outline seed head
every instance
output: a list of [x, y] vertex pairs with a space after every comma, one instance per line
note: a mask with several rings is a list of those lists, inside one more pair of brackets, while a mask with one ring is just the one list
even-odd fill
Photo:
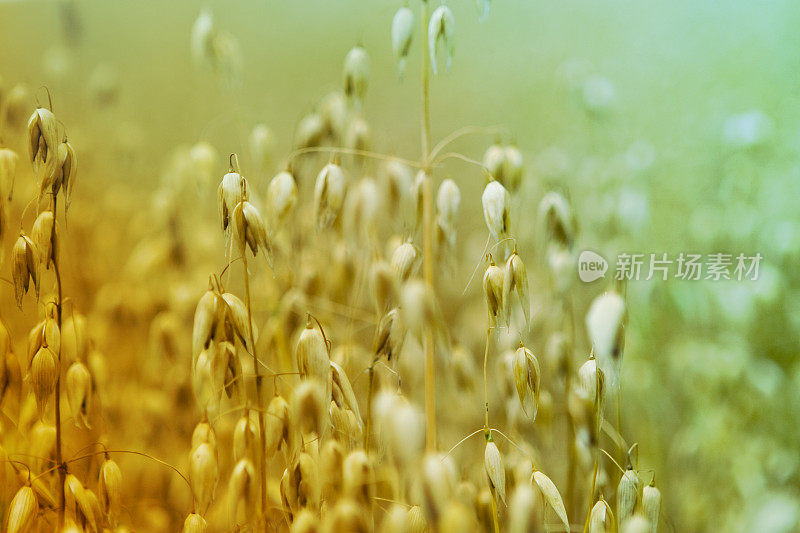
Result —
[[306, 434], [313, 433], [321, 437], [325, 433], [330, 423], [328, 410], [329, 404], [325, 397], [326, 391], [319, 384], [318, 380], [304, 380], [295, 388], [292, 400], [290, 419], [297, 427], [292, 427], [289, 433], [290, 437], [299, 438]]
[[639, 478], [630, 466], [622, 476], [617, 488], [617, 513], [616, 517], [619, 523], [621, 524], [633, 515], [633, 511], [636, 503], [639, 483]]
[[425, 533], [428, 529], [426, 519], [421, 507], [419, 505], [415, 505], [409, 508], [407, 513], [406, 528], [407, 533]]
[[523, 175], [523, 158], [521, 153], [517, 146], [513, 145], [505, 146], [504, 153], [504, 160], [503, 164], [504, 168], [504, 184], [513, 191], [518, 189], [521, 183]]
[[230, 520], [232, 524], [236, 524], [238, 511], [240, 506], [244, 506], [246, 516], [254, 516], [256, 498], [258, 489], [256, 478], [255, 469], [252, 463], [249, 459], [240, 459], [234, 468], [230, 478], [228, 490]]
[[39, 294], [39, 278], [37, 268], [38, 255], [32, 241], [22, 233], [17, 240], [12, 250], [12, 273], [14, 284], [17, 304], [21, 309], [23, 296], [27, 293], [29, 286], [30, 280], [33, 280], [37, 298]]
[[601, 495], [599, 500], [594, 505], [591, 510], [589, 521], [589, 533], [606, 533], [609, 529], [610, 524], [607, 519], [607, 505]]
[[268, 210], [272, 220], [278, 223], [282, 222], [286, 219], [293, 209], [297, 201], [297, 187], [295, 179], [289, 171], [284, 171], [277, 174], [270, 182], [267, 193], [267, 200]]
[[363, 504], [368, 504], [372, 499], [374, 493], [375, 477], [373, 467], [366, 453], [362, 450], [355, 450], [346, 456], [343, 466], [343, 484], [344, 494], [348, 497]]
[[503, 146], [497, 142], [488, 147], [484, 154], [482, 163], [489, 173], [492, 176], [501, 183], [505, 183], [504, 167], [505, 159], [505, 151]]
[[0, 196], [4, 199], [11, 200], [13, 196], [13, 189], [15, 181], [18, 158], [17, 154], [12, 150], [8, 148], [0, 148]]
[[252, 157], [258, 170], [264, 173], [269, 169], [275, 148], [276, 141], [275, 136], [269, 127], [264, 124], [257, 124], [251, 132], [249, 139], [249, 144]]
[[438, 214], [437, 219], [438, 226], [451, 246], [455, 244], [456, 232], [456, 223], [461, 197], [459, 188], [453, 180], [448, 178], [442, 181], [438, 189], [436, 202]]
[[454, 53], [454, 27], [455, 23], [453, 14], [448, 6], [442, 5], [435, 9], [431, 16], [428, 28], [428, 43], [430, 59], [433, 72], [436, 76], [438, 72], [437, 57], [440, 46], [445, 49], [445, 70], [449, 71]]
[[33, 226], [31, 234], [31, 239], [34, 244], [34, 248], [38, 251], [37, 257], [38, 263], [37, 268], [40, 273], [42, 268], [49, 268], [50, 263], [53, 259], [52, 239], [54, 226], [53, 215], [52, 211], [43, 211], [37, 218]]
[[642, 499], [642, 506], [644, 514], [648, 521], [650, 526], [649, 533], [657, 533], [657, 528], [659, 520], [661, 505], [661, 495], [660, 491], [655, 485], [655, 480], [654, 477], [649, 485], [643, 488]]
[[[325, 385], [329, 390], [330, 384], [331, 366], [327, 348], [324, 337], [319, 329], [315, 328], [311, 320], [308, 320], [305, 328], [301, 333], [297, 343], [296, 354], [297, 366], [300, 373], [301, 377], [308, 379], [314, 379], [318, 380], [320, 384]], [[329, 399], [330, 394], [326, 395]]]
[[406, 281], [415, 273], [419, 266], [420, 254], [418, 248], [408, 241], [397, 247], [392, 255], [391, 264], [397, 276], [400, 281]]
[[89, 371], [83, 363], [79, 362], [74, 362], [68, 369], [66, 373], [66, 388], [67, 396], [71, 412], [77, 427], [82, 423], [86, 428], [90, 428], [88, 417], [89, 404], [92, 390], [92, 379]]
[[503, 286], [505, 275], [502, 269], [494, 264], [494, 262], [489, 255], [489, 265], [486, 270], [483, 279], [483, 287], [487, 305], [490, 326], [495, 327], [498, 323], [498, 317], [503, 317], [503, 296], [504, 290]]
[[[77, 157], [73, 147], [69, 142], [65, 141], [58, 146], [58, 168], [56, 172], [56, 176], [55, 190], [58, 191], [62, 186], [65, 193], [65, 203], [67, 211], [71, 202], [72, 191], [74, 187], [77, 171]], [[43, 187], [41, 193], [47, 192]]]
[[414, 15], [412, 10], [406, 6], [401, 6], [395, 14], [392, 22], [391, 33], [392, 45], [393, 51], [398, 61], [398, 70], [400, 77], [404, 75], [406, 61], [410, 48], [414, 31]]
[[206, 533], [208, 529], [208, 526], [206, 521], [201, 515], [192, 513], [186, 517], [183, 528], [182, 533]]
[[603, 370], [598, 368], [596, 359], [593, 356], [580, 367], [578, 375], [578, 395], [585, 401], [594, 403], [597, 400], [602, 405], [605, 381]]
[[345, 193], [345, 185], [346, 181], [344, 173], [339, 165], [332, 163], [328, 163], [320, 172], [317, 177], [315, 185], [314, 197], [317, 225], [318, 229], [324, 229], [332, 226], [343, 206]]
[[497, 181], [492, 179], [486, 186], [482, 195], [483, 212], [486, 223], [492, 237], [497, 241], [504, 237], [508, 230], [509, 204], [509, 192]]
[[266, 454], [268, 458], [274, 455], [282, 442], [286, 442], [288, 438], [289, 424], [289, 406], [285, 399], [281, 396], [274, 396], [270, 402], [267, 409], [267, 415], [265, 419], [265, 441], [264, 445]]
[[572, 250], [575, 236], [575, 227], [573, 214], [569, 203], [562, 195], [556, 192], [549, 192], [542, 199], [538, 207], [537, 222], [538, 228], [544, 244], [548, 248], [552, 246], [563, 249]]
[[605, 374], [611, 378], [612, 385], [616, 383], [621, 362], [624, 340], [624, 330], [626, 318], [626, 308], [624, 299], [617, 293], [613, 291], [608, 291], [597, 297], [592, 303], [586, 317], [587, 329], [599, 363]]
[[102, 504], [102, 508], [109, 517], [112, 524], [115, 523], [121, 509], [121, 499], [122, 475], [118, 465], [113, 459], [106, 459], [101, 466], [100, 470], [99, 479], [100, 500]]
[[321, 115], [317, 113], [311, 113], [302, 118], [298, 124], [296, 129], [294, 142], [295, 148], [299, 149], [319, 146], [326, 137], [327, 131], [325, 122]]
[[345, 132], [350, 116], [350, 111], [349, 104], [346, 97], [343, 92], [337, 90], [328, 93], [320, 100], [319, 107], [319, 113], [324, 123], [325, 131], [335, 139], [341, 140], [344, 136]]
[[484, 464], [486, 472], [490, 482], [490, 488], [496, 492], [505, 506], [505, 470], [499, 450], [493, 441], [490, 434], [488, 433], [484, 456]]
[[515, 351], [513, 363], [514, 380], [519, 399], [524, 413], [535, 421], [538, 409], [540, 386], [540, 366], [538, 360], [530, 350], [523, 346], [521, 346]]
[[197, 357], [201, 351], [207, 347], [220, 317], [220, 306], [217, 293], [208, 289], [204, 294], [199, 301], [196, 308], [194, 318], [192, 345], [192, 351], [193, 359]]
[[345, 94], [350, 98], [354, 99], [358, 105], [362, 102], [366, 92], [367, 84], [370, 73], [370, 67], [368, 54], [364, 48], [357, 45], [351, 49], [345, 57], [344, 68], [344, 86]]
[[57, 136], [57, 120], [52, 112], [48, 109], [39, 107], [35, 110], [28, 121], [28, 130], [29, 150], [30, 160], [37, 167], [40, 163], [46, 165], [45, 177], [54, 173], [56, 168], [57, 160], [58, 141]]
[[396, 360], [402, 350], [406, 332], [400, 319], [400, 314], [398, 308], [393, 308], [384, 315], [380, 321], [373, 346], [373, 351], [376, 356], [385, 355], [388, 361]]
[[234, 429], [233, 436], [233, 456], [235, 461], [245, 458], [255, 459], [255, 446], [258, 442], [256, 425], [248, 414], [238, 419]]
[[213, 17], [210, 9], [206, 8], [201, 11], [193, 25], [191, 33], [191, 46], [192, 56], [196, 64], [201, 64], [208, 60], [214, 53], [214, 41], [215, 31]]
[[36, 496], [33, 489], [29, 486], [24, 486], [17, 491], [8, 507], [8, 513], [6, 523], [6, 531], [9, 533], [24, 533], [30, 530], [35, 521], [38, 505]]
[[68, 474], [65, 479], [64, 484], [64, 499], [66, 509], [75, 510], [76, 514], [76, 518], [79, 522], [84, 521], [89, 524], [92, 531], [98, 531], [97, 522], [102, 517], [96, 517], [94, 504], [96, 500], [90, 490], [85, 489], [79, 479], [74, 474]]
[[528, 290], [528, 280], [525, 266], [520, 257], [515, 250], [507, 260], [505, 268], [505, 275], [503, 285], [503, 294], [504, 314], [506, 323], [510, 323], [511, 305], [511, 291], [516, 290], [525, 319], [527, 325], [530, 326], [530, 302]]
[[39, 410], [40, 417], [44, 414], [47, 402], [54, 392], [56, 381], [58, 378], [58, 366], [56, 358], [52, 351], [46, 347], [42, 347], [36, 353], [32, 360], [29, 372], [31, 383]]
[[219, 476], [218, 466], [215, 448], [207, 443], [201, 443], [191, 451], [189, 475], [196, 504], [196, 508], [201, 514], [205, 513], [214, 498], [215, 491]]
[[247, 181], [238, 172], [230, 171], [224, 175], [222, 180], [218, 188], [218, 202], [219, 212], [221, 219], [222, 229], [226, 231], [231, 221], [235, 208], [242, 202], [248, 200], [247, 185]]
[[361, 427], [361, 419], [357, 400], [350, 382], [343, 368], [336, 362], [330, 361], [332, 384], [332, 396], [333, 400], [340, 408], [349, 410], [355, 414], [359, 428]]
[[226, 319], [232, 326], [237, 335], [245, 345], [249, 351], [252, 351], [254, 343], [258, 337], [258, 331], [254, 323], [252, 326], [254, 339], [250, 339], [250, 334], [249, 330], [250, 322], [248, 316], [247, 309], [243, 301], [232, 293], [226, 292], [222, 294], [222, 298], [228, 310]]
[[270, 246], [267, 235], [266, 226], [259, 212], [255, 206], [247, 201], [242, 201], [234, 208], [233, 215], [236, 233], [241, 249], [244, 250], [247, 245], [253, 254], [257, 256], [259, 245], [263, 250], [266, 258], [270, 263]]
[[369, 125], [366, 120], [359, 116], [355, 116], [350, 122], [350, 125], [347, 129], [347, 135], [345, 139], [345, 146], [354, 150], [370, 150], [370, 134]]
[[206, 421], [198, 423], [193, 431], [191, 445], [191, 449], [193, 450], [201, 444], [209, 444], [216, 455], [216, 436], [212, 426]]
[[546, 501], [556, 513], [559, 517], [564, 525], [566, 532], [570, 533], [570, 528], [568, 519], [563, 501], [559, 492], [555, 485], [550, 478], [540, 471], [534, 471], [532, 478], [532, 483], [534, 480], [542, 493]]

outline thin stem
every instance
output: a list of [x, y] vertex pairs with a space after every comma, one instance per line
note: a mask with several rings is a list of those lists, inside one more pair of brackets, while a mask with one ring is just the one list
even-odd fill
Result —
[[499, 125], [486, 127], [476, 126], [466, 126], [452, 132], [441, 140], [432, 150], [430, 156], [432, 160], [435, 159], [439, 152], [447, 146], [447, 145], [464, 136], [478, 133], [489, 134], [505, 129], [504, 127]]
[[[433, 195], [430, 171], [430, 139], [431, 135], [430, 116], [429, 59], [424, 46], [422, 46], [422, 86], [423, 112], [422, 139], [422, 158], [425, 177], [423, 184], [423, 260], [424, 280], [429, 292], [435, 299], [433, 265]], [[428, 323], [425, 333], [425, 395], [426, 417], [426, 449], [433, 452], [436, 448], [435, 349], [433, 327]], [[427, 0], [422, 0], [421, 42], [425, 42], [427, 31], [429, 12]]]
[[[430, 83], [429, 74], [430, 68], [427, 47], [423, 45], [420, 47], [422, 51], [422, 89], [423, 111], [422, 138], [422, 157], [424, 165], [428, 166], [430, 162], [430, 145], [431, 131], [430, 108]], [[422, 0], [421, 36], [420, 43], [427, 43], [427, 32], [429, 21], [429, 8], [427, 0]]]
[[289, 154], [288, 159], [290, 161], [299, 156], [310, 153], [325, 153], [351, 155], [355, 155], [363, 157], [367, 157], [388, 162], [399, 162], [411, 167], [419, 169], [425, 166], [417, 162], [412, 160], [371, 151], [338, 147], [308, 147], [295, 150]]
[[488, 430], [490, 426], [489, 425], [489, 411], [488, 392], [487, 369], [489, 346], [491, 330], [491, 327], [487, 327], [485, 349], [483, 367], [484, 400], [485, 406], [485, 429]]
[[490, 490], [491, 500], [491, 508], [493, 521], [494, 533], [500, 533], [499, 523], [498, 518], [498, 512], [496, 499], [495, 490]]
[[[262, 379], [260, 370], [255, 341], [251, 308], [251, 303], [250, 286], [247, 262], [246, 236], [247, 228], [245, 227], [241, 248], [243, 261], [242, 260], [245, 289], [246, 305], [248, 320], [249, 335], [252, 348], [253, 362], [253, 370], [255, 377], [256, 397], [259, 409], [263, 404], [262, 391], [261, 383]], [[265, 422], [265, 417], [263, 412], [259, 410], [259, 431], [260, 489], [261, 519], [266, 521], [267, 503], [267, 470], [265, 448], [266, 439]]]
[[444, 461], [457, 447], [470, 438], [475, 435], [481, 432], [485, 432], [485, 428], [479, 428], [462, 439], [457, 443], [443, 456], [441, 460]]
[[374, 390], [374, 367], [376, 360], [373, 361], [368, 370], [369, 374], [369, 379], [367, 403], [367, 407], [365, 427], [364, 438], [364, 447], [365, 453], [369, 454], [370, 448], [371, 425], [372, 415], [372, 405]]
[[[60, 395], [62, 370], [61, 365], [61, 344], [60, 342], [57, 355], [58, 369], [55, 387], [55, 418], [56, 440], [56, 463], [58, 467], [59, 474], [58, 501], [58, 526], [60, 530], [64, 526], [65, 502], [64, 487], [66, 476], [66, 465], [62, 463], [62, 437]], [[57, 218], [58, 196], [57, 189], [53, 189], [53, 227], [51, 235], [51, 242], [52, 254], [51, 261], [53, 266], [56, 284], [57, 299], [56, 306], [56, 314], [58, 330], [62, 331], [62, 283], [58, 258], [59, 254], [56, 222]]]
[[439, 157], [436, 162], [438, 164], [448, 159], [458, 159], [471, 164], [478, 166], [483, 169], [489, 171], [481, 162], [463, 155], [459, 153], [455, 152], [448, 152]]

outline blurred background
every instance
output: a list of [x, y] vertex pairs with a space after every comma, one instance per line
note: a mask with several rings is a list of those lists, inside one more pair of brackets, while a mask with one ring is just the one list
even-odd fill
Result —
[[[569, 198], [579, 226], [577, 249], [593, 248], [612, 261], [618, 253], [760, 253], [763, 257], [757, 281], [631, 281], [627, 286], [629, 322], [622, 371], [623, 436], [639, 444], [642, 468], [655, 470], [664, 495], [665, 522], [675, 531], [740, 531], [787, 532], [800, 530], [800, 274], [800, 32], [800, 10], [795, 2], [608, 0], [545, 2], [494, 0], [488, 18], [480, 22], [474, 1], [449, 2], [456, 20], [455, 54], [450, 72], [434, 77], [431, 84], [433, 142], [464, 125], [500, 126], [497, 136], [517, 143], [525, 161], [525, 178], [511, 216], [519, 238], [533, 237], [537, 206], [544, 192], [557, 189]], [[176, 155], [205, 140], [221, 154], [210, 176], [196, 180], [181, 199], [193, 216], [216, 222], [216, 187], [231, 152], [241, 153], [242, 166], [259, 195], [292, 150], [298, 123], [327, 94], [342, 87], [343, 57], [357, 43], [367, 50], [372, 68], [363, 112], [370, 125], [372, 150], [413, 159], [420, 158], [420, 43], [415, 39], [406, 76], [399, 80], [389, 30], [399, 1], [126, 1], [0, 1], [0, 74], [5, 95], [22, 83], [28, 109], [52, 92], [54, 109], [79, 154], [79, 173], [66, 244], [67, 292], [96, 328], [97, 348], [105, 353], [109, 375], [121, 376], [140, 364], [153, 367], [109, 395], [105, 431], [112, 440], [164, 457], [155, 426], [175, 407], [170, 380], [183, 383], [179, 367], [165, 374], [150, 349], [152, 319], [166, 304], [154, 304], [151, 292], [190, 308], [218, 261], [222, 235], [194, 235], [185, 253], [192, 272], [162, 273], [152, 268], [150, 244], [169, 231], [169, 215], [158, 211], [159, 193], [175, 171]], [[486, 233], [479, 213], [483, 176], [474, 168], [452, 159], [439, 170], [461, 186], [463, 211], [458, 232], [470, 237], [458, 275], [463, 284], [480, 257]], [[193, 62], [190, 39], [193, 25], [204, 8], [213, 13], [215, 27], [227, 35], [224, 72]], [[260, 122], [274, 131], [275, 155], [270, 168], [260, 169], [249, 150], [250, 131]], [[34, 305], [19, 314], [8, 290], [1, 297], [3, 319], [21, 332], [36, 319]], [[494, 134], [461, 138], [451, 148], [480, 161]], [[614, 275], [610, 270], [606, 280], [572, 287], [579, 316]], [[16, 189], [22, 199], [34, 186], [23, 154]], [[185, 510], [165, 509], [163, 523], [175, 523]], [[17, 234], [13, 222], [2, 248], [7, 251]], [[590, 346], [583, 331], [575, 349], [587, 353]], [[114, 415], [141, 422], [115, 427]], [[7, 128], [2, 139], [11, 146], [18, 136]], [[25, 203], [18, 202], [9, 218], [16, 221]], [[202, 231], [185, 221], [181, 232]], [[115, 396], [130, 399], [115, 408]], [[545, 347], [533, 331], [534, 346]], [[178, 430], [190, 435], [191, 423]]]

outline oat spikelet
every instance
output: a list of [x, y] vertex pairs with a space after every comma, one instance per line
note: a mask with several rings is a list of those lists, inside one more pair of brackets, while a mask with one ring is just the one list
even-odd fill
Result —
[[31, 384], [33, 389], [39, 411], [40, 418], [44, 414], [46, 405], [53, 393], [58, 375], [58, 365], [56, 357], [50, 349], [46, 347], [42, 347], [37, 352], [31, 362], [29, 372]]
[[649, 522], [650, 528], [650, 533], [657, 533], [659, 519], [661, 506], [661, 495], [660, 491], [655, 485], [655, 480], [654, 477], [649, 485], [643, 488], [642, 501], [643, 512]]
[[534, 471], [531, 481], [535, 481], [546, 501], [558, 516], [564, 525], [566, 532], [570, 533], [570, 527], [565, 507], [561, 496], [555, 485], [550, 478], [540, 471]]
[[609, 529], [610, 525], [607, 518], [607, 505], [601, 494], [600, 498], [591, 509], [589, 520], [589, 533], [606, 533]]
[[353, 99], [358, 106], [362, 102], [366, 92], [368, 78], [370, 73], [370, 67], [368, 54], [364, 48], [360, 46], [354, 46], [348, 53], [345, 58], [344, 67], [344, 87], [345, 93], [348, 97]]
[[214, 291], [208, 290], [204, 294], [199, 301], [195, 310], [192, 341], [192, 349], [193, 361], [208, 344], [210, 340], [218, 319], [218, 307], [219, 309], [218, 296]]
[[200, 515], [195, 513], [188, 515], [184, 522], [182, 533], [206, 533], [208, 529], [208, 525], [205, 519]]
[[297, 187], [295, 177], [288, 171], [284, 171], [277, 174], [270, 182], [267, 192], [267, 198], [268, 214], [274, 222], [279, 224], [285, 221], [292, 211], [297, 201]]
[[495, 491], [505, 506], [505, 470], [500, 452], [495, 443], [491, 439], [491, 435], [488, 435], [484, 456], [484, 466], [491, 485], [491, 489]]
[[71, 413], [75, 421], [76, 427], [80, 427], [81, 423], [85, 428], [90, 428], [88, 417], [89, 405], [92, 388], [92, 379], [89, 371], [83, 363], [79, 362], [74, 362], [68, 369], [66, 373], [66, 391]]
[[514, 354], [513, 365], [514, 380], [519, 399], [523, 410], [525, 414], [535, 421], [538, 409], [540, 386], [540, 366], [537, 358], [530, 350], [521, 345]]
[[51, 211], [43, 211], [34, 222], [31, 233], [31, 240], [34, 244], [34, 249], [37, 250], [37, 272], [41, 272], [44, 269], [48, 269], [53, 257], [52, 240], [54, 227], [53, 214]]
[[445, 51], [445, 69], [449, 71], [454, 53], [454, 29], [455, 23], [453, 14], [448, 6], [442, 5], [435, 9], [430, 18], [428, 29], [428, 43], [431, 66], [434, 74], [438, 73], [437, 53], [441, 46]]
[[505, 269], [505, 275], [503, 285], [503, 296], [504, 312], [506, 323], [510, 323], [511, 307], [511, 291], [516, 290], [525, 319], [526, 324], [530, 327], [530, 300], [528, 290], [528, 280], [525, 266], [520, 257], [515, 250], [509, 257], [506, 262]]
[[108, 457], [100, 467], [99, 482], [100, 500], [104, 511], [112, 524], [115, 524], [120, 512], [121, 508], [122, 473], [116, 462]]
[[505, 276], [502, 268], [496, 266], [490, 254], [489, 259], [489, 265], [484, 273], [483, 284], [484, 294], [486, 299], [490, 326], [495, 328], [498, 324], [498, 317], [502, 317], [503, 301], [503, 295], [504, 291], [503, 286]]
[[196, 507], [201, 513], [205, 513], [214, 498], [214, 495], [219, 475], [218, 467], [215, 450], [208, 443], [201, 443], [190, 453], [190, 462], [189, 477], [192, 485], [192, 489], [196, 503]]
[[626, 307], [624, 299], [617, 293], [613, 291], [608, 291], [597, 297], [592, 303], [586, 317], [586, 326], [600, 366], [613, 386], [618, 379], [624, 343], [624, 332], [626, 317]]
[[285, 399], [281, 396], [275, 396], [270, 402], [267, 409], [265, 439], [265, 453], [268, 458], [272, 457], [276, 452], [282, 442], [286, 442], [288, 438], [289, 424], [289, 406]]
[[639, 478], [631, 467], [628, 467], [625, 472], [621, 477], [620, 481], [617, 488], [617, 513], [616, 518], [620, 524], [623, 524], [626, 520], [632, 516], [636, 504], [639, 482]]
[[339, 165], [332, 163], [328, 163], [319, 173], [316, 180], [314, 192], [314, 201], [317, 225], [318, 229], [324, 229], [333, 225], [341, 210], [344, 202], [346, 181], [344, 173]]
[[419, 266], [420, 252], [412, 243], [406, 242], [397, 247], [392, 255], [391, 264], [399, 280], [404, 282], [415, 273]]
[[392, 49], [398, 61], [398, 72], [401, 78], [405, 71], [406, 60], [409, 52], [414, 32], [414, 15], [412, 10], [406, 6], [401, 6], [395, 14], [392, 22], [391, 31]]
[[247, 459], [241, 459], [235, 466], [231, 475], [229, 483], [228, 492], [230, 520], [232, 524], [236, 524], [239, 507], [243, 505], [246, 517], [255, 516], [255, 504], [257, 488], [257, 483], [255, 469], [252, 463]]
[[482, 202], [485, 221], [490, 233], [495, 241], [501, 240], [506, 234], [508, 230], [509, 208], [509, 192], [497, 181], [492, 179], [486, 186], [482, 195]]
[[39, 294], [38, 258], [38, 254], [32, 241], [22, 233], [15, 243], [12, 249], [12, 275], [14, 283], [15, 295], [18, 307], [22, 307], [22, 300], [29, 288], [30, 281], [33, 280], [37, 299]]
[[24, 486], [17, 491], [9, 505], [6, 524], [6, 529], [7, 533], [27, 533], [33, 525], [35, 521], [38, 504], [34, 490], [29, 486]]

